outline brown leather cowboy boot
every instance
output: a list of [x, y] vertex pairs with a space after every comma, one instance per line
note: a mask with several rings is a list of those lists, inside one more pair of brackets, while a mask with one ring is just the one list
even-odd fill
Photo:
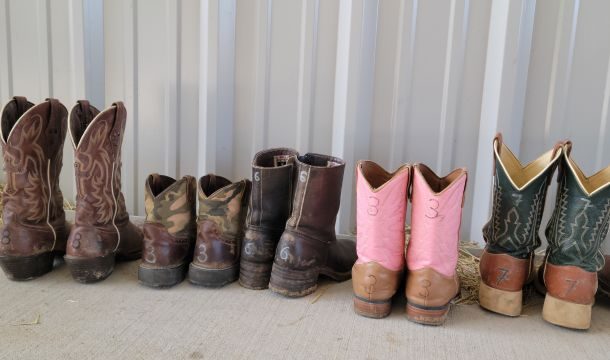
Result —
[[59, 187], [59, 176], [62, 166], [63, 148], [66, 132], [67, 110], [57, 99], [48, 99], [44, 102], [35, 106], [24, 97], [14, 97], [3, 109], [1, 117], [1, 137], [5, 171], [7, 182], [3, 192], [3, 223], [0, 242], [0, 264], [8, 278], [14, 280], [28, 280], [42, 275], [52, 270], [55, 253], [64, 253], [68, 231], [63, 208], [63, 197]]
[[241, 244], [244, 233], [244, 228], [250, 185], [249, 180], [243, 180], [233, 183], [223, 177], [210, 174], [201, 178], [198, 183], [199, 213], [197, 225], [197, 237], [193, 261], [189, 268], [189, 281], [196, 285], [211, 287], [220, 287], [237, 280], [239, 276], [239, 264]]
[[142, 261], [139, 267], [138, 277], [140, 282], [145, 285], [157, 288], [168, 287], [178, 284], [184, 279], [188, 265], [191, 260], [194, 246], [196, 229], [196, 179], [191, 176], [185, 176], [177, 181], [170, 177], [157, 174], [152, 174], [147, 178], [145, 186], [145, 200], [146, 220], [143, 227], [144, 239], [144, 246], [142, 256]]
[[75, 153], [75, 170], [77, 193], [75, 216], [75, 225], [70, 232], [65, 259], [74, 279], [79, 282], [88, 283], [105, 279], [112, 273], [116, 257], [127, 260], [134, 260], [141, 256], [143, 234], [141, 230], [130, 222], [121, 188], [121, 146], [125, 129], [126, 111], [122, 102], [117, 102], [107, 109], [101, 112], [82, 99], [71, 111], [69, 117], [69, 130]]
[[295, 160], [298, 154], [294, 149], [280, 148], [261, 151], [255, 155], [252, 165], [252, 189], [250, 197], [244, 240], [242, 245], [239, 282], [241, 286], [251, 289], [264, 289], [268, 287], [273, 260], [278, 242], [283, 232], [291, 210], [295, 169]]
[[322, 274], [338, 281], [343, 281], [351, 278], [351, 269], [357, 258], [355, 242], [351, 240], [337, 240], [334, 227], [339, 208], [342, 182], [345, 165], [344, 160], [334, 157], [316, 154], [306, 154], [297, 158], [298, 179], [295, 189], [293, 209], [277, 247], [269, 286], [274, 292], [291, 297], [300, 297], [314, 292], [317, 286], [318, 275]]

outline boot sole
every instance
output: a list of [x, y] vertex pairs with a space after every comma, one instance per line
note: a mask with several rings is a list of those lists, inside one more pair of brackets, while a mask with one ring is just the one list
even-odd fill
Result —
[[25, 281], [34, 279], [43, 275], [51, 271], [53, 267], [54, 255], [52, 251], [30, 256], [0, 256], [0, 265], [8, 279], [16, 281]]
[[317, 288], [317, 283], [319, 275], [323, 275], [339, 282], [347, 280], [351, 278], [351, 269], [343, 273], [337, 272], [325, 267], [309, 270], [296, 270], [287, 268], [273, 263], [269, 287], [274, 292], [287, 297], [302, 297], [313, 293]]
[[513, 317], [520, 316], [522, 309], [522, 290], [514, 292], [496, 289], [487, 285], [481, 281], [479, 291], [479, 300], [480, 306], [490, 311], [500, 314]]
[[450, 303], [442, 306], [434, 307], [425, 306], [413, 303], [412, 303], [407, 300], [406, 311], [407, 319], [418, 324], [437, 326], [441, 325], [445, 322], [450, 308]]
[[255, 290], [260, 290], [267, 289], [269, 286], [272, 268], [272, 263], [256, 263], [248, 261], [242, 259], [240, 263], [239, 280], [240, 285], [245, 288]]
[[272, 267], [271, 276], [269, 284], [269, 288], [274, 292], [287, 297], [302, 297], [313, 293], [317, 288], [317, 282], [320, 271], [319, 269], [305, 270], [294, 270], [278, 265], [275, 262]]
[[378, 319], [386, 317], [390, 314], [391, 310], [391, 299], [387, 300], [378, 301], [374, 301], [366, 300], [355, 295], [354, 294], [353, 300], [354, 310], [357, 314], [365, 317]]
[[93, 283], [101, 281], [105, 279], [113, 272], [115, 261], [115, 253], [110, 254], [102, 257], [89, 258], [75, 257], [67, 255], [64, 258], [67, 266], [74, 280], [81, 283]]
[[151, 268], [140, 264], [138, 271], [138, 280], [143, 285], [154, 288], [167, 288], [178, 284], [183, 281], [186, 275], [187, 267], [185, 263], [172, 268]]
[[545, 299], [542, 312], [542, 316], [544, 320], [552, 324], [571, 329], [585, 330], [590, 328], [591, 320], [591, 313], [592, 305], [577, 304], [556, 298], [547, 293]]
[[214, 288], [222, 287], [237, 280], [239, 276], [239, 272], [240, 268], [238, 264], [224, 269], [213, 269], [203, 268], [195, 264], [191, 263], [189, 267], [188, 277], [190, 283], [199, 286]]

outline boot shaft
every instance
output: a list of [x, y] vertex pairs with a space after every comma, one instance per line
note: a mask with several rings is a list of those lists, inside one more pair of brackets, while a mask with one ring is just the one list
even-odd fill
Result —
[[295, 150], [286, 148], [277, 148], [261, 151], [255, 155], [252, 165], [252, 189], [250, 197], [250, 202], [247, 220], [247, 225], [267, 229], [283, 229], [286, 221], [290, 215], [292, 201], [294, 177], [296, 168], [295, 161], [298, 154]]
[[242, 180], [234, 183], [223, 177], [211, 174], [201, 177], [198, 183], [198, 195], [199, 201], [198, 222], [209, 221], [215, 224], [219, 235], [229, 237], [241, 237], [243, 234], [243, 226], [245, 218], [248, 201], [247, 201], [251, 185], [248, 180]]
[[199, 179], [198, 187], [199, 207], [197, 225], [197, 238], [195, 249], [194, 263], [201, 267], [223, 269], [231, 267], [238, 262], [241, 248], [241, 243], [244, 233], [244, 226], [247, 210], [249, 193], [251, 186], [249, 180], [242, 180], [234, 183], [223, 177], [210, 174]]
[[376, 262], [389, 270], [402, 271], [404, 263], [405, 222], [411, 167], [407, 165], [403, 165], [393, 172], [389, 173], [372, 161], [360, 161], [357, 166], [356, 173], [357, 231], [357, 250], [359, 263]]
[[24, 97], [15, 97], [6, 104], [2, 112], [0, 125], [3, 155], [7, 183], [5, 187], [3, 196], [4, 210], [3, 216], [5, 224], [17, 220], [30, 223], [51, 222], [64, 219], [63, 198], [59, 185], [59, 176], [61, 171], [63, 155], [63, 146], [66, 134], [66, 126], [67, 110], [57, 99], [48, 99], [44, 102], [37, 105], [32, 104]]
[[145, 200], [146, 222], [151, 223], [160, 224], [170, 235], [185, 237], [194, 232], [196, 228], [196, 179], [191, 176], [185, 176], [181, 179], [177, 180], [167, 176], [156, 174], [152, 174], [147, 179], [145, 187]]
[[487, 251], [498, 254], [504, 253], [520, 259], [528, 258], [531, 254], [541, 243], [538, 233], [544, 208], [548, 186], [554, 174], [561, 152], [561, 143], [524, 167], [503, 142], [499, 134], [494, 140], [494, 172], [492, 214], [490, 219], [483, 229], [483, 236], [487, 244]]
[[467, 171], [463, 168], [459, 168], [442, 178], [436, 175], [433, 171], [423, 164], [416, 164], [413, 168], [412, 193], [411, 198], [412, 204], [411, 235], [406, 256], [407, 260], [407, 267], [412, 271], [430, 268], [445, 276], [450, 277], [454, 276], [457, 264], [459, 236], [464, 196], [467, 180]]
[[75, 159], [75, 171], [77, 190], [77, 198], [75, 223], [102, 225], [111, 223], [118, 224], [126, 223], [128, 219], [124, 197], [121, 191], [121, 149], [123, 136], [125, 128], [126, 112], [122, 102], [116, 102], [109, 108], [101, 112], [86, 101], [82, 100], [70, 111], [69, 122], [70, 135], [74, 149]]
[[601, 245], [607, 235], [610, 222], [610, 166], [590, 177], [586, 177], [578, 166], [570, 157], [571, 145], [567, 142], [560, 160], [559, 183], [555, 208], [546, 230], [546, 235], [549, 245], [547, 252], [547, 261], [555, 265], [572, 265], [590, 272], [600, 271], [604, 265], [604, 259], [601, 249]]
[[297, 170], [293, 203], [291, 215], [286, 223], [286, 227], [319, 238], [323, 241], [333, 241], [335, 237], [335, 221], [339, 209], [342, 183], [345, 165], [344, 160], [331, 156], [309, 153], [296, 158]]

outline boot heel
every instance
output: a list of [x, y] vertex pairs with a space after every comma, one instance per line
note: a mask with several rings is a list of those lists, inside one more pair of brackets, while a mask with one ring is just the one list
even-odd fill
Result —
[[224, 269], [211, 269], [203, 268], [195, 264], [191, 263], [189, 267], [188, 277], [190, 283], [200, 286], [216, 288], [224, 286], [237, 280], [239, 276], [239, 266], [237, 265]]
[[138, 271], [138, 279], [141, 284], [154, 288], [164, 288], [171, 287], [183, 281], [186, 275], [187, 268], [185, 263], [173, 268], [151, 268], [140, 264]]
[[34, 279], [51, 271], [53, 267], [54, 255], [52, 252], [46, 252], [41, 254], [30, 256], [0, 256], [0, 265], [2, 268], [8, 279], [18, 281], [24, 281]]
[[319, 273], [319, 269], [307, 270], [294, 270], [283, 267], [274, 263], [272, 269], [269, 287], [271, 290], [281, 295], [289, 297], [301, 297], [313, 293], [317, 287], [317, 281]]
[[354, 295], [353, 299], [354, 307], [354, 311], [359, 315], [371, 318], [382, 318], [386, 317], [390, 314], [391, 310], [391, 299], [383, 301], [370, 301], [366, 300]]
[[515, 317], [520, 316], [522, 309], [522, 291], [518, 291], [514, 292], [496, 289], [487, 285], [481, 281], [479, 291], [479, 300], [480, 306], [486, 309], [503, 315]]
[[240, 263], [239, 282], [242, 287], [254, 290], [262, 290], [268, 288], [272, 269], [272, 263], [264, 264], [266, 263], [258, 263], [247, 261], [242, 258]]
[[407, 299], [406, 312], [408, 320], [421, 324], [427, 325], [431, 325], [436, 326], [441, 325], [445, 322], [451, 304], [447, 304], [443, 306], [435, 307], [429, 307], [411, 303]]
[[545, 299], [542, 312], [542, 316], [544, 320], [550, 323], [567, 328], [585, 330], [590, 328], [591, 318], [591, 313], [592, 305], [584, 305], [570, 302], [556, 298], [547, 293]]
[[93, 258], [88, 258], [74, 257], [66, 255], [64, 258], [74, 280], [81, 283], [94, 283], [105, 279], [113, 272], [115, 261], [115, 254], [112, 253], [105, 256]]

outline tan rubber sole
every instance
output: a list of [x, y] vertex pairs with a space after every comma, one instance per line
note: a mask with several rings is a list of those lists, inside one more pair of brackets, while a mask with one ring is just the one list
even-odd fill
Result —
[[480, 306], [490, 311], [504, 315], [513, 317], [520, 316], [522, 309], [522, 291], [518, 291], [514, 292], [496, 289], [485, 284], [481, 281], [479, 291], [479, 300]]
[[353, 298], [354, 310], [357, 314], [363, 316], [371, 318], [382, 318], [386, 317], [390, 314], [391, 310], [391, 299], [384, 301], [368, 301], [364, 299], [354, 296]]
[[591, 320], [591, 314], [592, 304], [588, 305], [578, 304], [559, 299], [552, 296], [547, 293], [545, 299], [542, 312], [542, 316], [544, 320], [552, 324], [572, 329], [586, 330], [590, 328]]
[[406, 313], [408, 320], [419, 324], [437, 326], [442, 325], [445, 321], [449, 312], [450, 304], [447, 304], [443, 306], [435, 307], [429, 307], [416, 304], [408, 302], [406, 306]]

